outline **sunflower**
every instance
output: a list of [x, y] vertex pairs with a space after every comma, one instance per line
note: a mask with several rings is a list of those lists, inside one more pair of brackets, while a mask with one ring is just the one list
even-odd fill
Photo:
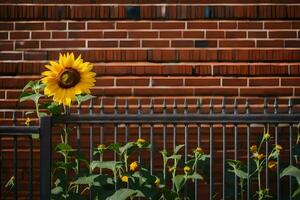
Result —
[[90, 93], [90, 89], [94, 86], [95, 78], [95, 73], [91, 71], [93, 67], [91, 63], [87, 62], [83, 62], [80, 54], [75, 60], [74, 53], [68, 54], [60, 54], [58, 62], [50, 61], [50, 64], [44, 66], [51, 71], [46, 71], [42, 73], [43, 76], [42, 81], [46, 86], [44, 90], [45, 95], [50, 97], [53, 96], [53, 101], [70, 107], [71, 101], [75, 101], [76, 95], [85, 93], [88, 94]]

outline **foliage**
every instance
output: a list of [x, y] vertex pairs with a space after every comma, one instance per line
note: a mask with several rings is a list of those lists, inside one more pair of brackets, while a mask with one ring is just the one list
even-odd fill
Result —
[[270, 142], [271, 135], [269, 133], [269, 129], [265, 130], [258, 146], [256, 145], [252, 145], [249, 150], [252, 154], [251, 159], [255, 164], [254, 170], [253, 170], [248, 173], [247, 170], [241, 161], [237, 160], [228, 160], [227, 162], [230, 167], [228, 171], [233, 173], [239, 178], [240, 182], [239, 181], [240, 189], [240, 199], [243, 200], [244, 196], [243, 197], [244, 189], [244, 185], [247, 179], [252, 179], [253, 181], [257, 181], [257, 190], [254, 196], [255, 197], [260, 200], [269, 199], [271, 198], [269, 188], [263, 188], [261, 180], [261, 174], [263, 169], [267, 167], [271, 169], [277, 167], [277, 160], [282, 148], [279, 144], [274, 145], [272, 150], [266, 156], [262, 151], [262, 144]]

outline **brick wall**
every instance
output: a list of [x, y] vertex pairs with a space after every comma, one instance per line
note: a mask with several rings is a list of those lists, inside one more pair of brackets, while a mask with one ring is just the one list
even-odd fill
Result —
[[14, 108], [19, 106], [16, 100], [22, 87], [27, 80], [39, 78], [40, 72], [46, 69], [42, 66], [50, 60], [57, 59], [59, 52], [73, 52], [77, 55], [82, 54], [83, 58], [94, 63], [97, 74], [97, 82], [92, 94], [102, 96], [176, 96], [181, 97], [204, 96], [226, 96], [235, 97], [258, 96], [276, 96], [287, 97], [300, 95], [300, 68], [299, 64], [300, 54], [300, 20], [300, 6], [296, 0], [282, 1], [262, 1], [247, 0], [245, 5], [236, 0], [231, 0], [227, 3], [217, 0], [190, 1], [186, 0], [152, 1], [158, 4], [143, 4], [149, 1], [112, 1], [110, 5], [106, 0], [60, 1], [54, 2], [59, 4], [50, 4], [54, 1], [42, 0], [38, 5], [36, 1], [22, 0], [19, 5], [10, 0], [4, 0], [0, 7], [0, 94], [1, 108]]
[[280, 97], [282, 103], [286, 104], [289, 97], [300, 98], [300, 5], [298, 0], [243, 0], [243, 4], [238, 0], [152, 0], [150, 5], [149, 0], [18, 0], [1, 0], [0, 9], [0, 109], [31, 109], [33, 104], [17, 103], [20, 92], [27, 80], [40, 78], [40, 73], [45, 70], [44, 64], [51, 60], [57, 59], [60, 52], [73, 52], [77, 55], [81, 54], [84, 60], [92, 62], [97, 76], [97, 81], [92, 93], [97, 96], [125, 98], [148, 97], [179, 99], [187, 98], [192, 99], [200, 97], [207, 100], [212, 97], [219, 99], [225, 96], [229, 99], [238, 98], [243, 105], [245, 98], [256, 99], [263, 96]]

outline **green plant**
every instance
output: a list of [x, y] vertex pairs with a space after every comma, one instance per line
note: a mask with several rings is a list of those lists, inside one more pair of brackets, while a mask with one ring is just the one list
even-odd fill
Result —
[[262, 171], [266, 166], [267, 165], [269, 169], [274, 168], [277, 166], [277, 160], [279, 155], [282, 148], [281, 146], [277, 144], [273, 146], [271, 152], [266, 155], [264, 155], [261, 151], [263, 143], [268, 142], [269, 142], [271, 137], [268, 130], [264, 130], [263, 136], [258, 146], [253, 144], [250, 148], [250, 152], [252, 153], [251, 159], [255, 164], [255, 169], [251, 172], [248, 174], [246, 171], [245, 167], [241, 161], [237, 160], [228, 160], [227, 162], [231, 168], [230, 167], [229, 172], [231, 172], [235, 174], [239, 179], [240, 180], [239, 184], [240, 188], [240, 199], [243, 200], [244, 198], [243, 194], [244, 192], [244, 186], [247, 179], [252, 179], [256, 178], [257, 182], [257, 190], [255, 196], [256, 196], [258, 200], [268, 199], [271, 198], [269, 188], [263, 188], [263, 186], [261, 182], [261, 175]]

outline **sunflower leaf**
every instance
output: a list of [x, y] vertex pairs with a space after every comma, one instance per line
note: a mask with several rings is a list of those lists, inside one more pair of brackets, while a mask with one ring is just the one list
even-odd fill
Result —
[[34, 93], [23, 92], [20, 97], [20, 102], [31, 100], [37, 103], [38, 102], [39, 98], [43, 96], [42, 94], [38, 94]]
[[84, 102], [90, 100], [96, 97], [89, 94], [78, 94], [80, 95], [76, 95], [76, 100], [79, 106], [82, 102]]
[[29, 88], [33, 88], [34, 84], [34, 82], [33, 81], [29, 81], [24, 87], [22, 91], [23, 91], [23, 92]]

